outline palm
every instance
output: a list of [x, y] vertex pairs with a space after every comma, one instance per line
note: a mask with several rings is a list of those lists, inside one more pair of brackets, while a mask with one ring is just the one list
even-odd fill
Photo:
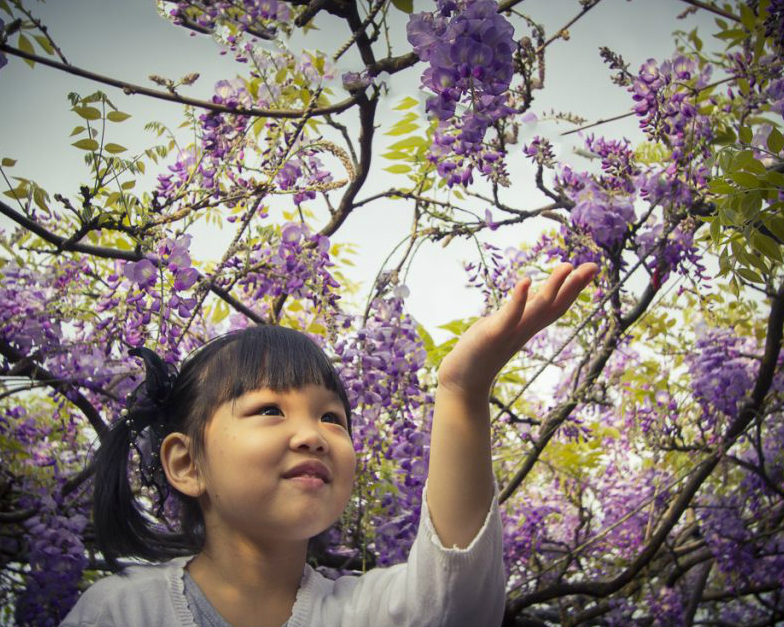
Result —
[[530, 280], [526, 278], [517, 283], [508, 302], [492, 314], [477, 321], [462, 335], [455, 346], [442, 362], [438, 374], [439, 385], [457, 392], [472, 394], [487, 394], [494, 378], [507, 362], [537, 333], [563, 315], [599, 269], [592, 263], [581, 264], [575, 271], [569, 263], [558, 265], [540, 290], [529, 299]]

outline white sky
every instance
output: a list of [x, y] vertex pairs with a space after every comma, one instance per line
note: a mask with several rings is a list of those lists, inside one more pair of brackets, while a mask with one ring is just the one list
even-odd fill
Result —
[[[51, 34], [71, 64], [133, 83], [155, 87], [146, 77], [156, 74], [175, 79], [196, 70], [202, 76], [192, 88], [181, 88], [183, 94], [208, 100], [215, 82], [246, 70], [229, 56], [220, 56], [218, 46], [207, 36], [194, 36], [158, 17], [153, 0], [51, 0], [47, 5], [27, 1], [28, 7], [49, 26]], [[0, 157], [12, 157], [19, 162], [8, 174], [33, 179], [49, 191], [74, 198], [88, 174], [80, 151], [71, 147], [70, 131], [78, 122], [65, 97], [72, 91], [85, 95], [101, 88], [119, 109], [133, 115], [127, 122], [112, 126], [110, 140], [139, 152], [157, 141], [142, 129], [147, 121], [158, 120], [174, 128], [181, 122], [181, 106], [141, 96], [125, 96], [121, 91], [38, 65], [32, 71], [22, 60], [12, 57], [0, 73]], [[646, 58], [667, 59], [675, 51], [671, 31], [696, 27], [707, 44], [714, 17], [702, 11], [679, 22], [675, 17], [689, 6], [674, 0], [604, 0], [570, 29], [571, 40], [554, 42], [547, 50], [546, 89], [538, 92], [532, 110], [540, 117], [552, 109], [571, 112], [592, 121], [625, 113], [632, 104], [626, 91], [612, 84], [598, 53], [602, 44], [623, 55], [634, 73]], [[462, 261], [476, 258], [475, 244], [456, 239], [445, 249], [436, 243], [421, 246], [409, 276], [408, 310], [439, 340], [449, 335], [434, 328], [453, 319], [478, 313], [482, 302], [478, 292], [466, 289]], [[402, 202], [382, 201], [356, 209], [332, 240], [357, 244], [356, 266], [346, 270], [351, 278], [362, 283], [361, 304], [385, 257], [410, 229], [413, 206]], [[373, 167], [359, 200], [396, 185], [406, 186], [407, 178], [382, 172], [389, 163], [381, 158], [385, 146], [397, 140], [383, 135], [400, 116], [392, 109], [406, 94], [424, 100], [418, 84], [422, 63], [390, 81], [391, 94], [379, 105]], [[581, 10], [577, 0], [527, 0], [516, 7], [545, 25], [549, 36]], [[502, 197], [508, 204], [525, 210], [546, 204], [533, 183], [533, 169], [518, 157], [510, 163], [512, 186]], [[331, 53], [350, 36], [347, 26], [326, 14], [317, 19], [321, 29], [292, 44]], [[583, 169], [590, 165], [572, 151], [581, 141], [575, 134], [559, 139], [558, 133], [570, 127], [542, 122], [525, 128], [520, 147], [536, 132], [555, 140], [558, 156]], [[534, 240], [542, 227], [551, 228], [554, 223], [542, 221], [485, 234], [482, 239], [502, 248]], [[195, 241], [197, 258], [223, 254], [219, 244], [230, 239], [230, 230], [205, 232]], [[636, 143], [641, 137], [634, 117], [591, 129], [608, 137], [627, 137]], [[397, 12], [393, 29], [393, 54], [403, 54], [410, 49], [405, 41], [406, 16]], [[345, 54], [337, 72], [362, 69], [355, 54]], [[516, 39], [529, 32], [518, 18], [513, 18]], [[356, 129], [353, 112], [338, 116], [337, 120]], [[428, 10], [434, 5], [426, 0], [416, 0], [415, 11]], [[466, 204], [482, 215], [486, 206]], [[345, 97], [337, 81], [335, 100]]]

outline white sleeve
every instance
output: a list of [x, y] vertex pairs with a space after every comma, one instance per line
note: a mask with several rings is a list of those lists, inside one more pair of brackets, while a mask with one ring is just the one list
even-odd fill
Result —
[[502, 550], [502, 528], [498, 507], [498, 492], [497, 487], [483, 526], [466, 549], [444, 547], [435, 530], [427, 508], [426, 489], [423, 495], [419, 530], [406, 563], [387, 568], [375, 568], [359, 578], [344, 577], [337, 580], [330, 594], [319, 600], [312, 616], [316, 625], [320, 619], [344, 627], [498, 627], [502, 621], [505, 598], [505, 579]]

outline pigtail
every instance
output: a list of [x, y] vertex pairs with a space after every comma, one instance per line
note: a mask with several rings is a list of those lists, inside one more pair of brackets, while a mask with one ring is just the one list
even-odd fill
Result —
[[97, 545], [103, 554], [110, 569], [115, 572], [120, 566], [116, 559], [121, 556], [138, 557], [146, 560], [159, 561], [187, 552], [190, 544], [181, 534], [164, 532], [151, 521], [134, 494], [129, 475], [129, 461], [133, 447], [138, 455], [141, 485], [156, 490], [155, 515], [160, 519], [170, 491], [158, 456], [161, 443], [167, 432], [167, 405], [171, 399], [177, 374], [153, 352], [145, 348], [136, 348], [129, 353], [145, 360], [146, 377], [131, 396], [119, 419], [114, 422], [103, 439], [95, 457], [95, 472], [93, 514]]

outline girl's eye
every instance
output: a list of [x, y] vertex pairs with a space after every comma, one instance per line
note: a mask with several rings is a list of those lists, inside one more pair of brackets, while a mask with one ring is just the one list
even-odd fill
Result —
[[321, 420], [324, 422], [330, 422], [335, 424], [342, 425], [342, 422], [340, 418], [337, 414], [331, 412], [323, 415]]
[[258, 410], [258, 415], [281, 415], [281, 410], [277, 406], [271, 405], [269, 406], [265, 406]]

